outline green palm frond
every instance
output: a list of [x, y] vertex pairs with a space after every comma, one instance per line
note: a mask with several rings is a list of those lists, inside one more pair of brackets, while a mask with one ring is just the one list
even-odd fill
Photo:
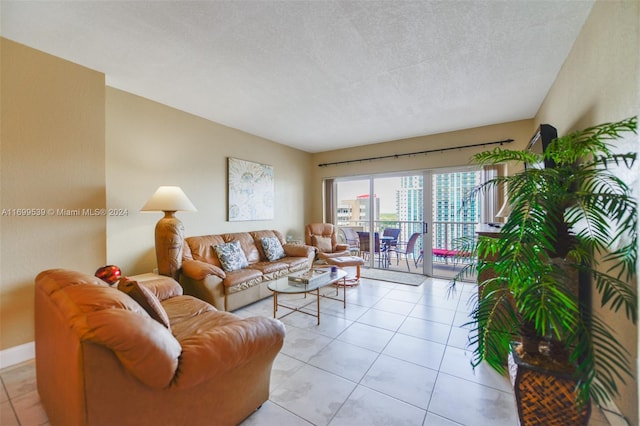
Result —
[[616, 169], [634, 167], [637, 160], [636, 153], [614, 153], [613, 143], [627, 132], [637, 132], [637, 116], [618, 122], [599, 125], [558, 138], [550, 143], [543, 154], [498, 148], [475, 155], [473, 161], [481, 165], [512, 163], [522, 165], [550, 160], [555, 167], [537, 169], [525, 168], [522, 172], [489, 180], [473, 189], [467, 197], [477, 197], [494, 188], [504, 188], [511, 208], [511, 213], [497, 238], [478, 237], [460, 241], [458, 248], [477, 260], [466, 265], [452, 282], [474, 274], [493, 277], [478, 283], [481, 292], [472, 300], [470, 343], [474, 348], [473, 366], [486, 362], [498, 371], [504, 371], [506, 357], [511, 348], [511, 342], [525, 323], [532, 326], [540, 337], [561, 342], [575, 366], [579, 398], [584, 402], [590, 397], [600, 402], [618, 394], [618, 384], [631, 375], [627, 352], [607, 324], [584, 309], [576, 291], [578, 274], [590, 277], [602, 307], [622, 313], [635, 325], [637, 318], [637, 292], [634, 284], [637, 263], [638, 231], [637, 202], [627, 184], [618, 177]]

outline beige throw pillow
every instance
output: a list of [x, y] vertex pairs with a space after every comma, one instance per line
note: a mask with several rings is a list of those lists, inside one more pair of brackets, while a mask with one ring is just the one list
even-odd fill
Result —
[[314, 235], [312, 238], [313, 245], [321, 252], [327, 253], [331, 253], [332, 251], [332, 244], [331, 237], [327, 237], [317, 236]]

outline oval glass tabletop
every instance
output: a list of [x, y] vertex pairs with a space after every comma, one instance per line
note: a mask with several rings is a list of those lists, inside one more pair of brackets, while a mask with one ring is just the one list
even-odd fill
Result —
[[[339, 268], [337, 272], [332, 274], [328, 268], [313, 268], [313, 275], [309, 277], [311, 282], [307, 284], [305, 283], [293, 281], [286, 277], [271, 282], [268, 285], [269, 290], [280, 293], [287, 293], [292, 294], [309, 292], [333, 284], [347, 276], [347, 272]], [[323, 272], [315, 272], [320, 270]]]

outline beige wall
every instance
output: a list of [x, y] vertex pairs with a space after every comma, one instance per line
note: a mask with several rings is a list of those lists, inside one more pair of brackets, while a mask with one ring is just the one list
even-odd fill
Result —
[[[0, 350], [33, 341], [33, 279], [38, 272], [52, 267], [67, 267], [91, 272], [106, 260], [106, 220], [104, 216], [61, 216], [56, 209], [98, 209], [105, 208], [104, 75], [4, 39], [0, 37], [0, 171], [0, 208], [4, 213], [0, 218]], [[45, 209], [46, 216], [34, 217], [12, 216], [13, 209]]]
[[319, 167], [318, 164], [385, 156], [408, 153], [512, 139], [515, 141], [504, 145], [505, 148], [516, 149], [524, 148], [532, 136], [534, 129], [532, 119], [433, 135], [418, 137], [314, 154], [312, 161], [313, 200], [312, 207], [313, 221], [322, 221], [322, 180], [330, 178], [398, 172], [457, 167], [469, 165], [471, 156], [475, 153], [494, 148], [498, 145], [439, 152], [413, 156], [359, 162]]
[[[159, 185], [172, 184], [181, 185], [198, 209], [196, 213], [178, 212], [188, 235], [273, 228], [300, 238], [310, 210], [309, 181], [310, 154], [250, 135], [112, 88], [105, 88], [104, 75], [1, 38], [1, 49], [1, 202], [0, 209], [37, 208], [52, 209], [122, 209], [128, 212], [122, 216], [63, 216], [57, 213], [38, 218], [2, 215], [0, 224], [0, 351], [33, 341], [33, 280], [36, 274], [47, 268], [64, 267], [92, 273], [101, 265], [111, 263], [118, 265], [129, 275], [151, 271], [156, 267], [153, 234], [161, 213], [142, 213], [138, 211]], [[226, 160], [229, 156], [274, 165], [276, 180], [276, 219], [271, 221], [226, 222]]]
[[[546, 122], [556, 126], [559, 135], [600, 123], [619, 120], [639, 114], [640, 76], [639, 62], [640, 42], [640, 3], [634, 0], [624, 1], [597, 1], [571, 52], [535, 118], [536, 123]], [[595, 302], [594, 310], [603, 316], [616, 332], [631, 354], [631, 359], [637, 365], [638, 343], [638, 328], [625, 320], [623, 315], [615, 315], [599, 309]], [[621, 388], [621, 397], [615, 403], [629, 420], [631, 424], [638, 424], [638, 383], [635, 379], [627, 379], [628, 385]], [[638, 151], [638, 137], [632, 137], [618, 143], [620, 149], [626, 151]], [[636, 168], [635, 176], [636, 184], [638, 177]], [[637, 288], [637, 281], [631, 284]], [[640, 193], [636, 185], [636, 194]]]
[[[154, 228], [162, 213], [138, 212], [159, 185], [179, 185], [199, 211], [176, 213], [185, 226], [185, 236], [265, 229], [274, 229], [301, 237], [309, 210], [309, 177], [310, 154], [251, 135], [112, 88], [107, 88], [106, 104], [107, 116], [107, 204], [109, 208], [128, 210], [128, 216], [108, 217], [108, 261], [121, 267], [126, 274], [148, 272], [156, 267], [154, 247]], [[227, 222], [226, 167], [228, 157], [232, 157], [272, 165], [275, 173], [275, 220]]]

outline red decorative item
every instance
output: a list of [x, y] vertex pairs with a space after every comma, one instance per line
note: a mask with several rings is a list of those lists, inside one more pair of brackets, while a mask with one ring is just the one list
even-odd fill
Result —
[[102, 267], [101, 267], [96, 271], [94, 275], [99, 278], [111, 285], [115, 284], [121, 276], [121, 272], [120, 268], [114, 265], [107, 265]]

